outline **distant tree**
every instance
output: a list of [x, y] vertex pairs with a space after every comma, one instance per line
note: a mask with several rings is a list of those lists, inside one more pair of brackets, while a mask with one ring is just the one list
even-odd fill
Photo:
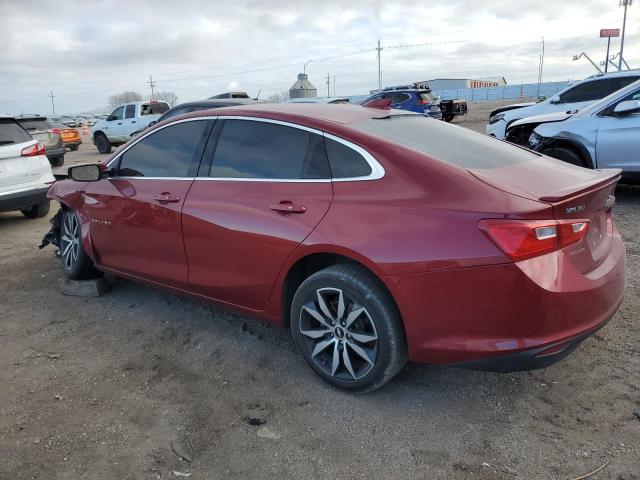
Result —
[[290, 98], [289, 92], [287, 91], [281, 91], [283, 92], [276, 93], [271, 95], [267, 97], [267, 100], [277, 102], [279, 102], [287, 100]]
[[164, 101], [166, 102], [172, 107], [177, 103], [178, 97], [174, 92], [164, 91], [160, 92], [156, 92], [155, 97], [158, 101]]
[[108, 99], [108, 104], [112, 109], [120, 105], [133, 102], [142, 101], [143, 99], [142, 95], [136, 92], [130, 91], [126, 91], [121, 93], [109, 96]]

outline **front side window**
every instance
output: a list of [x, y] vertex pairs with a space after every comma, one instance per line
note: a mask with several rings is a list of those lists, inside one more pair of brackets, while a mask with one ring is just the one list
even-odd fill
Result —
[[316, 178], [329, 178], [328, 167], [322, 146], [319, 142], [323, 137], [301, 129], [272, 123], [248, 120], [226, 120], [222, 126], [214, 153], [210, 176], [218, 178], [291, 179]]
[[582, 83], [572, 88], [560, 95], [560, 103], [572, 103], [598, 100], [604, 97], [604, 88], [605, 80], [599, 79], [601, 80], [593, 80]]
[[118, 176], [147, 177], [185, 177], [194, 176], [194, 155], [198, 147], [207, 124], [207, 121], [189, 121], [167, 126], [153, 133], [136, 143], [122, 154], [118, 171]]
[[126, 106], [125, 115], [125, 117], [126, 119], [135, 118], [135, 109], [136, 105], [134, 104], [130, 104]]
[[119, 120], [123, 119], [124, 113], [124, 106], [120, 106], [113, 111], [110, 116], [110, 120]]

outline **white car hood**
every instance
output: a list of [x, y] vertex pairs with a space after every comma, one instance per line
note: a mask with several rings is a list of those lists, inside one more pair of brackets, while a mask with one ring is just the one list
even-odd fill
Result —
[[569, 112], [556, 112], [554, 113], [549, 113], [535, 116], [527, 117], [523, 118], [512, 123], [509, 128], [511, 128], [522, 125], [527, 124], [538, 123], [536, 124], [558, 122], [563, 121], [573, 116], [576, 112], [567, 113]]

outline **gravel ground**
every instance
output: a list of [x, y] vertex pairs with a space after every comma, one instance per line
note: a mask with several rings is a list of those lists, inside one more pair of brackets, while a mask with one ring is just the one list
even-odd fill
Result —
[[[614, 217], [626, 241], [628, 283], [625, 301], [612, 321], [563, 362], [544, 370], [503, 375], [411, 364], [384, 388], [369, 395], [351, 395], [322, 384], [298, 356], [288, 332], [221, 309], [132, 282], [114, 280], [111, 291], [100, 299], [61, 296], [55, 283], [62, 273], [51, 247], [39, 251], [36, 246], [48, 228], [48, 219], [28, 220], [18, 213], [0, 214], [0, 398], [0, 479], [180, 479], [175, 472], [192, 473], [191, 479], [270, 478], [572, 479], [607, 465], [590, 479], [640, 479], [640, 417], [640, 350], [638, 317], [640, 293], [640, 188], [619, 187]], [[471, 103], [469, 116], [455, 123], [482, 131], [492, 103]], [[101, 159], [90, 142], [66, 157], [68, 164]], [[249, 426], [244, 419], [248, 414], [266, 420], [262, 427]]]

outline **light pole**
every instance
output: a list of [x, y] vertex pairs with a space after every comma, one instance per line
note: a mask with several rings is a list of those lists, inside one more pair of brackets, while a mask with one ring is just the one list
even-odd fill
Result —
[[539, 65], [538, 86], [538, 91], [537, 96], [540, 97], [540, 92], [541, 84], [543, 69], [544, 62], [545, 46], [544, 37], [541, 37], [542, 41], [542, 50], [539, 61]]
[[381, 46], [381, 42], [379, 39], [377, 45], [376, 51], [377, 49], [378, 70], [378, 80], [379, 90], [382, 90], [382, 83], [381, 62], [381, 52], [383, 49]]
[[631, 5], [633, 0], [620, 0], [619, 5], [624, 7], [624, 11], [622, 31], [621, 40], [620, 51], [620, 55], [618, 69], [622, 71], [623, 56], [624, 44], [625, 32], [627, 12], [627, 8]]

